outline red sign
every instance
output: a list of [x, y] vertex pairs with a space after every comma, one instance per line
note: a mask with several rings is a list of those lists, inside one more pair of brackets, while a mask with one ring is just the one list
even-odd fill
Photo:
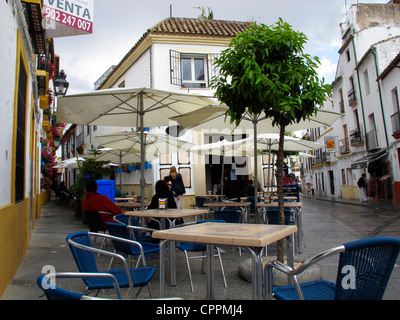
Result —
[[77, 29], [84, 31], [88, 33], [92, 33], [93, 31], [93, 24], [92, 22], [69, 14], [48, 6], [44, 6], [43, 9], [43, 17], [46, 18], [50, 19], [58, 23]]
[[94, 9], [93, 0], [43, 0], [43, 26], [46, 30], [46, 36], [50, 38], [88, 34], [93, 33], [93, 7]]

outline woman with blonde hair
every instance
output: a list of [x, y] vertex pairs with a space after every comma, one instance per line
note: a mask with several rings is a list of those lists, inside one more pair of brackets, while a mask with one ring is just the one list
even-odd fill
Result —
[[186, 193], [185, 187], [183, 182], [182, 175], [178, 173], [175, 166], [171, 166], [170, 169], [170, 173], [168, 177], [171, 184], [171, 191], [172, 191], [174, 195], [176, 200], [177, 208], [180, 209], [183, 195], [184, 194]]

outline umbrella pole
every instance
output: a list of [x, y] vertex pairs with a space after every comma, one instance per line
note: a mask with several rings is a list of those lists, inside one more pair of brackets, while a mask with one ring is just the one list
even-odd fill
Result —
[[256, 224], [260, 223], [260, 218], [257, 210], [258, 196], [258, 172], [257, 167], [258, 163], [257, 154], [257, 120], [255, 119], [253, 120], [254, 140], [254, 204], [255, 208], [254, 209], [256, 221], [255, 220]]
[[120, 151], [119, 160], [120, 176], [120, 183], [119, 183], [121, 195], [122, 193], [122, 151]]
[[144, 144], [144, 122], [143, 115], [144, 117], [143, 110], [143, 93], [142, 91], [139, 95], [139, 104], [140, 112], [139, 110], [140, 124], [141, 148], [141, 176], [140, 180], [141, 194], [141, 209], [144, 210], [145, 208], [145, 186], [146, 184], [144, 176], [144, 159], [145, 155]]
[[223, 195], [224, 181], [224, 161], [225, 153], [223, 150], [222, 155], [222, 166], [221, 183], [220, 182], [221, 190], [221, 200], [222, 202], [223, 198], [224, 193]]
[[269, 139], [269, 149], [268, 166], [268, 181], [267, 185], [269, 200], [270, 203], [271, 201], [271, 168], [271, 153], [272, 141], [273, 140]]

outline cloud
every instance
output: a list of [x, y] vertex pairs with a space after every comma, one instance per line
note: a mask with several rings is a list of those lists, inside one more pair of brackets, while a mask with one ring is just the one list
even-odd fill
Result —
[[325, 82], [327, 83], [331, 83], [335, 79], [335, 75], [337, 66], [337, 64], [332, 62], [332, 61], [325, 57], [321, 59], [321, 63], [318, 69], [318, 73], [320, 78], [325, 78]]
[[[286, 22], [292, 25], [294, 29], [305, 33], [308, 38], [306, 52], [320, 57], [322, 64], [319, 69], [321, 74], [325, 75], [328, 80], [328, 74], [334, 74], [335, 65], [338, 59], [338, 49], [341, 45], [341, 40], [339, 24], [344, 18], [342, 10], [346, 1], [342, 0], [323, 1], [319, 0], [282, 0], [278, 1], [252, 0], [247, 1], [231, 0], [190, 0], [165, 2], [165, 0], [139, 1], [121, 0], [93, 0], [95, 5], [94, 10], [94, 33], [89, 35], [55, 39], [55, 52], [61, 57], [61, 68], [65, 70], [71, 85], [71, 89], [83, 92], [93, 90], [93, 84], [112, 64], [118, 64], [121, 60], [148, 29], [163, 19], [169, 17], [171, 2], [173, 16], [182, 17], [197, 18], [201, 12], [196, 7], [210, 7], [213, 11], [215, 19], [243, 21], [254, 21], [269, 25], [274, 23], [281, 17]], [[360, 2], [384, 3], [389, 0], [364, 0]], [[357, 0], [347, 0], [348, 5], [355, 4]]]

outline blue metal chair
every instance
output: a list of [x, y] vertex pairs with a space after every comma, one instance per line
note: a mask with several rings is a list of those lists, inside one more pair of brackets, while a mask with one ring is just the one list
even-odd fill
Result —
[[118, 299], [121, 299], [121, 294], [117, 279], [111, 274], [107, 273], [78, 273], [73, 272], [69, 273], [56, 273], [41, 275], [37, 278], [37, 284], [39, 288], [43, 291], [45, 295], [48, 300], [86, 300], [93, 299], [93, 297], [87, 296], [82, 293], [79, 293], [68, 290], [55, 285], [55, 280], [58, 278], [91, 278], [108, 279], [112, 281], [117, 294]]
[[[157, 231], [154, 229], [142, 227], [139, 226], [139, 218], [134, 216], [128, 216], [124, 214], [118, 214], [113, 217], [114, 221], [117, 223], [125, 225], [134, 226], [138, 228], [132, 228], [131, 232], [135, 233], [133, 234], [134, 238], [131, 240], [139, 241], [154, 242], [154, 239], [149, 235], [148, 234], [149, 231]], [[160, 224], [158, 220], [150, 218], [151, 219], [156, 221]]]
[[[191, 269], [189, 259], [203, 258], [202, 265], [202, 270], [204, 273], [204, 259], [205, 257], [204, 253], [207, 249], [206, 244], [192, 243], [186, 243], [182, 242], [178, 244], [177, 243], [176, 248], [184, 252], [188, 271], [190, 283], [191, 291], [194, 292]], [[215, 245], [215, 249], [217, 252], [215, 256], [218, 256], [221, 270], [225, 287], [226, 289], [227, 284], [221, 256], [221, 252], [219, 247]], [[215, 222], [219, 222], [223, 223], [223, 220], [200, 220], [195, 223]], [[199, 256], [189, 256], [187, 252], [202, 252], [203, 254]]]
[[[298, 299], [319, 300], [381, 300], [385, 291], [400, 250], [400, 239], [392, 237], [377, 237], [351, 242], [338, 247], [327, 250], [313, 257], [298, 268], [294, 270], [278, 261], [274, 261], [267, 264], [265, 270], [268, 283], [266, 295], [271, 298], [272, 294], [276, 299], [283, 300], [294, 300]], [[313, 264], [325, 258], [340, 253], [336, 283], [323, 280], [299, 284], [296, 276]], [[273, 280], [272, 271], [274, 268], [292, 277], [294, 285], [274, 287], [272, 285]]]
[[[128, 288], [134, 299], [139, 294], [140, 290], [143, 286], [148, 286], [150, 295], [151, 297], [151, 290], [149, 286], [149, 283], [155, 272], [155, 268], [146, 266], [145, 259], [142, 259], [143, 263], [143, 267], [137, 268], [129, 268], [128, 263], [122, 255], [99, 249], [93, 247], [89, 236], [105, 237], [112, 240], [116, 240], [138, 246], [140, 249], [142, 256], [144, 257], [143, 249], [138, 242], [125, 239], [119, 238], [113, 236], [87, 232], [79, 232], [68, 235], [66, 239], [68, 243], [78, 268], [80, 272], [89, 273], [101, 273], [98, 269], [94, 253], [100, 254], [116, 258], [122, 261], [123, 267], [122, 269], [115, 269], [104, 271], [104, 273], [108, 273], [114, 275], [117, 279], [118, 283], [121, 288]], [[113, 283], [107, 279], [83, 278], [83, 280], [87, 286], [88, 291], [113, 288]], [[139, 287], [139, 290], [135, 296], [133, 287]]]
[[[266, 208], [264, 212], [264, 218], [265, 223], [269, 224], [273, 224], [275, 225], [279, 224], [279, 209], [274, 207]], [[285, 221], [285, 225], [291, 225], [295, 224], [295, 219], [294, 215], [295, 213], [289, 208], [284, 208]]]
[[[129, 221], [130, 216], [123, 214], [118, 214], [113, 217], [114, 221], [116, 221], [118, 223], [127, 225], [129, 224], [132, 224], [132, 222], [130, 223], [130, 220]], [[131, 217], [133, 218], [135, 217]], [[132, 221], [132, 219], [131, 220]]]
[[197, 207], [198, 208], [202, 208], [204, 207], [204, 203], [208, 202], [206, 197], [199, 196], [195, 196], [195, 204]]
[[217, 220], [221, 220], [227, 223], [240, 223], [242, 218], [242, 215], [240, 210], [226, 209], [228, 210], [215, 210], [214, 213], [214, 218]]
[[[161, 247], [157, 244], [144, 241], [140, 239], [138, 240], [135, 232], [137, 232], [139, 228], [142, 231], [157, 231], [151, 229], [133, 226], [120, 224], [116, 223], [105, 223], [109, 234], [115, 237], [136, 241], [141, 244], [144, 255], [157, 252], [159, 252]], [[111, 239], [115, 249], [114, 253], [115, 252], [122, 253], [126, 254], [130, 256], [138, 256], [137, 262], [135, 267], [138, 267], [139, 263], [141, 259], [145, 259], [145, 257], [141, 255], [141, 251], [139, 247], [130, 243], [127, 243]], [[110, 269], [114, 260], [113, 257], [110, 264]]]

